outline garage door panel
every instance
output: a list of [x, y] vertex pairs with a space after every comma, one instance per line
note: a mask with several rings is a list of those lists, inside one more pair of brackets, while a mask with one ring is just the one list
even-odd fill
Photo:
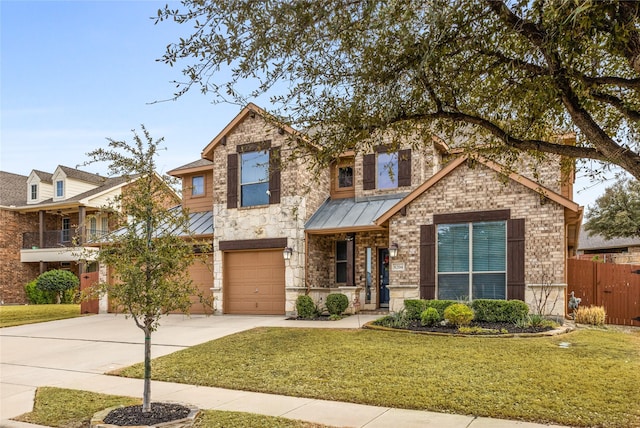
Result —
[[[202, 294], [205, 299], [209, 299], [212, 295], [213, 279], [213, 255], [208, 255], [204, 262], [197, 260], [191, 265], [189, 267], [189, 275], [192, 281], [192, 285], [197, 288], [198, 292]], [[212, 308], [204, 306], [199, 297], [194, 295], [190, 297], [191, 303], [190, 314], [211, 314]]]
[[236, 314], [285, 314], [284, 260], [280, 249], [255, 251], [231, 252], [224, 253], [224, 277], [225, 313]]

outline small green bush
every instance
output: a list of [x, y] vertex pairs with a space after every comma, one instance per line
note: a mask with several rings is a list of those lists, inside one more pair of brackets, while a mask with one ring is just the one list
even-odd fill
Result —
[[30, 304], [51, 304], [55, 303], [56, 299], [55, 293], [47, 291], [42, 290], [37, 287], [37, 283], [36, 279], [35, 279], [25, 285], [25, 293], [28, 300]]
[[407, 318], [414, 320], [420, 320], [422, 312], [426, 309], [427, 300], [409, 299], [404, 300], [404, 310], [405, 308]]
[[442, 320], [445, 318], [444, 314], [446, 309], [450, 306], [454, 304], [459, 304], [459, 302], [452, 300], [426, 300], [425, 308], [435, 308], [438, 312]]
[[503, 322], [514, 323], [527, 316], [530, 307], [524, 302], [520, 300], [504, 300], [482, 299], [477, 299], [472, 302], [471, 306], [475, 314], [475, 320], [482, 322]]
[[316, 317], [318, 312], [316, 306], [313, 301], [311, 297], [307, 295], [301, 295], [297, 297], [296, 304], [296, 308], [299, 318], [312, 318]]
[[444, 312], [444, 317], [448, 322], [457, 326], [465, 326], [470, 324], [474, 317], [473, 311], [470, 307], [465, 304], [460, 303], [456, 303], [447, 307]]
[[326, 302], [326, 308], [330, 315], [342, 315], [349, 305], [349, 301], [346, 295], [341, 293], [332, 293], [327, 295]]
[[75, 291], [79, 286], [80, 281], [76, 275], [69, 271], [65, 270], [56, 269], [42, 273], [36, 280], [36, 285], [38, 289], [55, 293], [56, 297], [57, 303], [62, 303], [66, 292], [70, 290], [74, 290], [73, 295], [75, 295]]
[[429, 307], [422, 312], [420, 317], [421, 319], [421, 325], [426, 326], [433, 326], [437, 324], [441, 319], [440, 315], [436, 309], [432, 307]]

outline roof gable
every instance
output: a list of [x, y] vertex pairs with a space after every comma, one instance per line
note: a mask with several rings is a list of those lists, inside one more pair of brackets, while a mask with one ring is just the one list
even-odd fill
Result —
[[[580, 213], [580, 206], [576, 203], [528, 178], [514, 172], [506, 172], [506, 168], [494, 162], [482, 157], [477, 157], [472, 160], [479, 163], [512, 180], [559, 204], [569, 210], [576, 213]], [[377, 219], [375, 223], [380, 226], [390, 219], [394, 215], [421, 195], [426, 192], [455, 169], [469, 161], [469, 156], [465, 155], [454, 159], [442, 169], [427, 180], [421, 185]]]
[[203, 150], [201, 156], [206, 159], [213, 160], [213, 151], [217, 145], [221, 143], [231, 131], [237, 127], [240, 123], [244, 121], [247, 116], [253, 114], [253, 115], [257, 114], [262, 117], [266, 121], [272, 123], [274, 127], [278, 127], [290, 135], [306, 140], [303, 134], [297, 131], [288, 125], [279, 122], [271, 115], [264, 110], [253, 103], [249, 103], [241, 111], [207, 146]]

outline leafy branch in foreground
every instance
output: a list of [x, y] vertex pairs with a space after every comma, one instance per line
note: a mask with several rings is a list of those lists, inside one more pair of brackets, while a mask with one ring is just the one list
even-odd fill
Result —
[[[244, 103], [262, 94], [270, 95], [274, 117], [298, 129], [314, 129], [312, 139], [325, 147], [321, 161], [328, 162], [346, 149], [364, 150], [380, 142], [384, 135], [397, 135], [396, 144], [408, 137], [417, 145], [429, 142], [434, 132], [452, 146], [515, 162], [522, 150], [540, 157], [551, 154], [583, 160], [582, 167], [596, 178], [611, 165], [618, 165], [640, 180], [640, 2], [621, 0], [600, 1], [490, 0], [401, 0], [392, 2], [362, 0], [292, 1], [256, 2], [252, 0], [182, 0], [182, 7], [159, 9], [155, 22], [169, 20], [192, 27], [191, 35], [169, 44], [160, 60], [171, 66], [180, 65], [186, 81], [177, 82], [176, 98], [193, 88], [215, 96], [217, 101]], [[556, 136], [572, 132], [577, 134], [577, 144], [567, 145]]]

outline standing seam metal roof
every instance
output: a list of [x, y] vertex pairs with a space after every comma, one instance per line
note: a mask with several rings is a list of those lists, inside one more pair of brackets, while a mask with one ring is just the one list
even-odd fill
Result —
[[360, 199], [353, 198], [337, 199], [333, 200], [329, 199], [323, 203], [321, 207], [315, 212], [305, 225], [305, 230], [321, 230], [375, 226], [375, 220], [401, 200], [407, 195], [405, 194], [395, 194], [386, 196]]

